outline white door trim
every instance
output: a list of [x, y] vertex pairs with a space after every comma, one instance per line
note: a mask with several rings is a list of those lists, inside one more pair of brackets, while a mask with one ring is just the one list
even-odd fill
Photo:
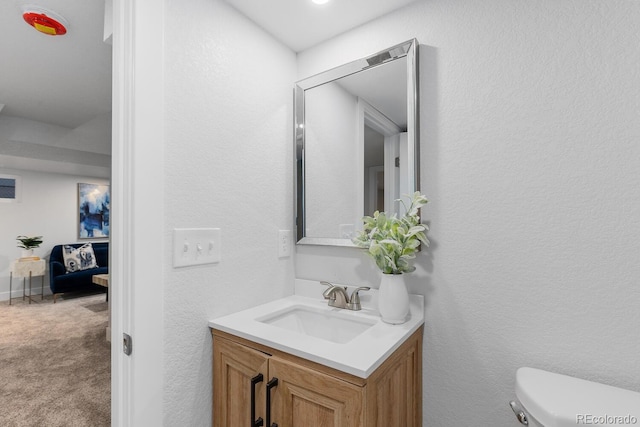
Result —
[[355, 167], [357, 172], [357, 179], [356, 184], [359, 189], [356, 204], [359, 210], [356, 214], [357, 221], [356, 224], [359, 224], [359, 220], [365, 214], [364, 209], [364, 150], [365, 152], [364, 129], [365, 125], [368, 126], [385, 137], [385, 211], [391, 211], [393, 202], [393, 193], [386, 190], [395, 187], [395, 171], [394, 162], [395, 156], [394, 151], [390, 151], [394, 147], [388, 142], [397, 140], [397, 138], [388, 138], [399, 134], [402, 130], [398, 125], [363, 99], [358, 97], [357, 102], [357, 116], [356, 131], [357, 139]]
[[[161, 426], [163, 417], [163, 317], [164, 235], [164, 138], [163, 115], [164, 110], [163, 47], [164, 13], [163, 3], [152, 0], [113, 0], [113, 50], [112, 177], [110, 293], [112, 300], [112, 397], [111, 402], [112, 426], [125, 427], [147, 425]], [[133, 337], [133, 352], [130, 357], [122, 352], [123, 331]]]

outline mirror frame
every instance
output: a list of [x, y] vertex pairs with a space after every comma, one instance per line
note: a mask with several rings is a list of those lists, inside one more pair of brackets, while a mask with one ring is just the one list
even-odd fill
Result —
[[415, 38], [376, 53], [296, 82], [294, 88], [294, 120], [295, 178], [294, 182], [295, 192], [295, 221], [297, 244], [353, 247], [357, 247], [350, 239], [342, 238], [307, 237], [305, 233], [306, 225], [305, 194], [305, 110], [304, 99], [305, 91], [329, 82], [393, 61], [406, 58], [407, 64], [407, 118], [408, 162], [409, 185], [414, 188], [409, 188], [411, 194], [419, 189], [419, 128], [418, 43]]

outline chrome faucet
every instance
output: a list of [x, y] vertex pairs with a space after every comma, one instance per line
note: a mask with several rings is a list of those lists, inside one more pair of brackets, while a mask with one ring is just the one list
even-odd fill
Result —
[[337, 286], [325, 281], [321, 281], [320, 283], [329, 287], [323, 292], [324, 299], [329, 300], [328, 305], [332, 307], [356, 311], [361, 310], [361, 306], [359, 294], [359, 291], [364, 290], [370, 290], [370, 287], [359, 287], [353, 291], [351, 297], [349, 297], [346, 287]]

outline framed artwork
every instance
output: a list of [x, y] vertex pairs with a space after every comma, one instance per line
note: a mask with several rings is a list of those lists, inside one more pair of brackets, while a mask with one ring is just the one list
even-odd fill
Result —
[[97, 184], [78, 183], [78, 190], [79, 228], [79, 239], [109, 238], [109, 233], [110, 196], [109, 185]]

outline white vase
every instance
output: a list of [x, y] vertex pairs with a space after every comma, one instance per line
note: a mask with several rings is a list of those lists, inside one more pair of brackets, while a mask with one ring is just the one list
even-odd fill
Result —
[[21, 253], [21, 257], [24, 258], [32, 257], [33, 255], [34, 250], [32, 249], [22, 249]]
[[401, 324], [406, 322], [409, 311], [409, 297], [403, 274], [382, 274], [378, 295], [378, 306], [381, 317], [385, 323], [394, 324]]

